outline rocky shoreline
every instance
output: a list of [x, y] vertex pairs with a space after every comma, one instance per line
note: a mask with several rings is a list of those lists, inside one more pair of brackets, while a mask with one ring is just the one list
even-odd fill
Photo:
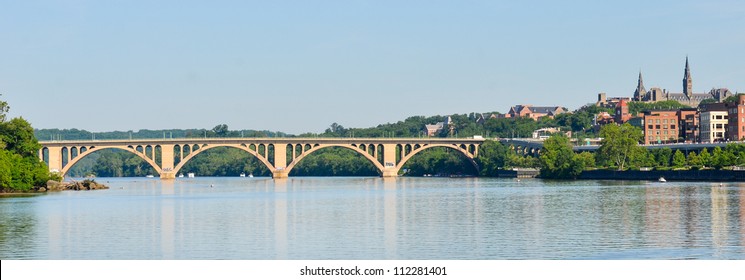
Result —
[[80, 182], [76, 181], [68, 182], [59, 182], [51, 180], [47, 182], [47, 187], [42, 187], [37, 190], [38, 192], [55, 191], [59, 191], [72, 190], [76, 191], [85, 190], [90, 190], [109, 189], [109, 187], [103, 184], [98, 183], [93, 180], [86, 179], [86, 180]]

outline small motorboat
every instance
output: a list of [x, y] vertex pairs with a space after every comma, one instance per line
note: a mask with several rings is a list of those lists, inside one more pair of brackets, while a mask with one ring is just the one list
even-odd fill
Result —
[[250, 174], [249, 175], [249, 176], [247, 177], [252, 178], [254, 177], [252, 173]]
[[154, 175], [147, 175], [146, 178], [154, 178]]
[[659, 177], [658, 182], [666, 182], [666, 179], [663, 177]]
[[246, 177], [245, 173], [242, 173], [238, 176], [242, 177]]

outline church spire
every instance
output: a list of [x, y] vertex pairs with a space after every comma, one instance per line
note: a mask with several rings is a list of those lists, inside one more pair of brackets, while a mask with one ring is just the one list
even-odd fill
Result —
[[637, 101], [643, 101], [645, 98], [646, 93], [646, 89], [644, 88], [641, 70], [639, 72], [638, 83], [637, 87], [634, 93], [634, 100]]
[[692, 90], [692, 80], [689, 66], [688, 57], [689, 56], [686, 56], [686, 60], [684, 76], [683, 83], [683, 93], [690, 98], [691, 98], [693, 93]]

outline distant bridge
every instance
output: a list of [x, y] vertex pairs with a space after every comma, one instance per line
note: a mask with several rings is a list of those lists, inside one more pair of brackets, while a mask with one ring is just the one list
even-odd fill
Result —
[[174, 179], [184, 165], [200, 153], [215, 147], [231, 147], [245, 151], [254, 156], [270, 170], [274, 178], [285, 178], [294, 167], [306, 156], [321, 149], [329, 147], [343, 147], [356, 152], [371, 162], [378, 170], [383, 177], [396, 177], [403, 166], [411, 157], [424, 150], [434, 147], [443, 147], [452, 149], [461, 153], [478, 169], [475, 159], [478, 155], [478, 149], [485, 139], [445, 138], [187, 138], [178, 139], [105, 140], [40, 141], [43, 148], [39, 150], [39, 157], [47, 163], [51, 171], [60, 173], [64, 176], [74, 164], [92, 153], [105, 149], [118, 149], [130, 152], [141, 158], [155, 169], [162, 179]]

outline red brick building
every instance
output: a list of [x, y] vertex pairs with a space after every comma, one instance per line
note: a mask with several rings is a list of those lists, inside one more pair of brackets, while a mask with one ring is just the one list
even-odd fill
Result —
[[644, 136], [644, 144], [669, 143], [674, 143], [678, 141], [680, 129], [678, 122], [678, 110], [657, 110], [653, 111], [644, 111], [643, 120], [641, 123]]
[[745, 136], [745, 95], [739, 95], [736, 102], [725, 103], [727, 109], [728, 115], [727, 139], [731, 141], [737, 141], [742, 140]]

